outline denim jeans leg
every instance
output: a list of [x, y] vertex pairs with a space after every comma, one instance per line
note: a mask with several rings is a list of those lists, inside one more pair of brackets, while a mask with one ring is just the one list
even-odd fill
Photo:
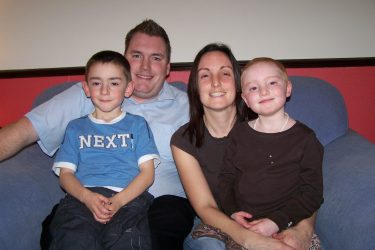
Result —
[[95, 249], [99, 250], [103, 249], [101, 245], [96, 240], [103, 226], [103, 225], [96, 221], [95, 220], [90, 210], [81, 202], [70, 195], [66, 195], [66, 197], [60, 202], [55, 215], [51, 223], [50, 228], [51, 234], [53, 239], [49, 248], [49, 249], [58, 250], [62, 249], [64, 250]]
[[[192, 238], [191, 233], [185, 238], [184, 242], [183, 247], [184, 250], [205, 250], [210, 249], [221, 250], [225, 250], [225, 243], [215, 238], [207, 237], [202, 237], [195, 239]], [[194, 220], [194, 225], [192, 231], [194, 230], [195, 226], [201, 223], [201, 221], [197, 216]]]
[[153, 196], [147, 192], [146, 192], [141, 195], [120, 209], [105, 227], [100, 236], [100, 240], [105, 248], [113, 250], [118, 249], [124, 250], [143, 249], [143, 250], [152, 249], [151, 243], [151, 239], [147, 215], [148, 210], [153, 200]]

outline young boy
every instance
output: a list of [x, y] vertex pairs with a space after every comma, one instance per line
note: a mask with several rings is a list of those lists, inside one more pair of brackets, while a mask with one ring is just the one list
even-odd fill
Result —
[[323, 200], [322, 162], [323, 156], [323, 148], [312, 130], [300, 122], [292, 119], [284, 110], [284, 105], [292, 90], [292, 85], [288, 78], [285, 67], [279, 62], [270, 58], [256, 58], [246, 65], [241, 76], [242, 97], [247, 106], [258, 114], [258, 118], [252, 121], [239, 123], [230, 133], [230, 141], [226, 157], [226, 166], [220, 177], [220, 185], [223, 210], [237, 222], [248, 229], [268, 237], [295, 224], [303, 219], [311, 216], [320, 206]]
[[112, 51], [101, 51], [92, 56], [86, 66], [86, 80], [83, 84], [84, 93], [92, 100], [95, 108], [92, 113], [84, 117], [71, 121], [67, 128], [63, 143], [57, 154], [53, 167], [53, 171], [60, 176], [60, 184], [67, 193], [66, 197], [61, 201], [51, 225], [51, 232], [53, 239], [51, 249], [151, 249], [151, 240], [148, 227], [147, 214], [148, 209], [154, 197], [146, 191], [153, 182], [154, 178], [154, 162], [159, 160], [158, 152], [150, 129], [146, 121], [142, 117], [128, 113], [121, 109], [121, 102], [132, 94], [133, 86], [131, 79], [129, 63], [122, 54]]

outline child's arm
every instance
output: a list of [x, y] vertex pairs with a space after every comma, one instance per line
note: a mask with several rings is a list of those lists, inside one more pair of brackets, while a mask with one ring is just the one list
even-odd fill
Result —
[[154, 179], [154, 159], [150, 159], [140, 164], [139, 169], [140, 167], [140, 172], [128, 186], [120, 192], [114, 196], [110, 198], [110, 203], [105, 207], [112, 212], [112, 217], [120, 208], [128, 203], [137, 197], [145, 191], [153, 183]]
[[289, 200], [287, 202], [282, 208], [264, 217], [272, 220], [278, 225], [280, 230], [283, 230], [291, 226], [294, 226], [302, 220], [311, 217], [319, 208], [323, 200], [323, 185], [322, 168], [323, 154], [324, 150], [323, 147], [318, 140], [312, 131], [310, 134], [306, 135], [306, 139], [301, 146], [303, 149], [303, 155], [300, 162], [299, 185], [298, 194]]
[[60, 184], [65, 191], [86, 205], [93, 214], [94, 219], [101, 223], [105, 223], [109, 221], [111, 217], [109, 210], [104, 206], [111, 201], [104, 196], [100, 194], [92, 192], [88, 189], [83, 186], [75, 176], [73, 170], [66, 168], [61, 168], [60, 173]]

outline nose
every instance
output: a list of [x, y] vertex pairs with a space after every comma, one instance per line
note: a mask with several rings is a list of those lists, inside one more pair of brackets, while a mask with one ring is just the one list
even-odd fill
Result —
[[219, 87], [221, 84], [220, 77], [216, 76], [213, 76], [212, 81], [212, 86], [215, 87]]
[[100, 92], [102, 95], [107, 95], [109, 92], [109, 86], [107, 84], [103, 84], [101, 87]]
[[268, 94], [269, 92], [269, 91], [268, 87], [264, 86], [262, 87], [260, 87], [260, 91], [259, 92], [261, 96], [264, 96]]
[[148, 58], [144, 57], [142, 60], [141, 65], [142, 69], [147, 70], [150, 68], [150, 60]]

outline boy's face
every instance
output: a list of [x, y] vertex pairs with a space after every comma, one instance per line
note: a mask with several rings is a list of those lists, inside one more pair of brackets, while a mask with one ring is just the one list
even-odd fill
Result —
[[134, 82], [134, 92], [133, 97], [139, 101], [143, 101], [154, 97], [158, 95], [170, 70], [170, 65], [168, 61], [165, 41], [160, 37], [152, 36], [142, 33], [136, 33], [132, 38], [126, 51], [125, 56], [130, 63], [132, 79]]
[[282, 73], [278, 67], [272, 63], [268, 62], [259, 62], [246, 69], [242, 74], [241, 81], [242, 97], [246, 104], [250, 108], [259, 115], [272, 115], [279, 111], [284, 112], [284, 107], [287, 97], [291, 96], [292, 85]]
[[121, 107], [124, 97], [130, 97], [133, 90], [133, 83], [127, 80], [122, 67], [113, 63], [101, 63], [99, 62], [92, 65], [88, 72], [87, 81], [82, 84], [87, 97], [90, 97], [95, 107], [94, 117], [103, 120], [109, 121], [121, 114]]

